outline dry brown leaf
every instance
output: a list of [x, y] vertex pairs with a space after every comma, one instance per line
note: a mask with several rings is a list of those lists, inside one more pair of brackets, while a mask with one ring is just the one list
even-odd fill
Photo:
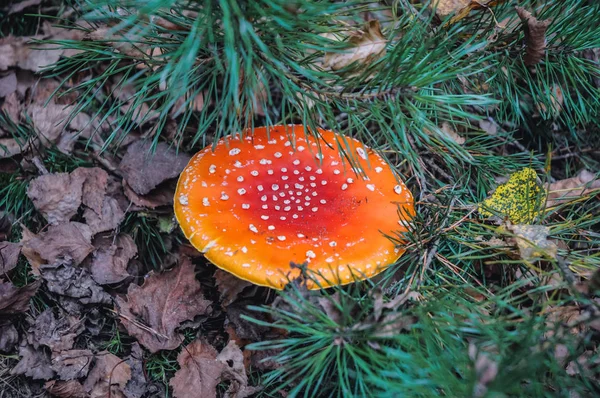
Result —
[[41, 283], [38, 279], [37, 281], [19, 288], [14, 286], [12, 283], [0, 281], [0, 316], [5, 315], [11, 315], [27, 311], [29, 308], [29, 301], [36, 293]]
[[121, 234], [114, 238], [110, 237], [104, 237], [96, 239], [94, 243], [96, 250], [93, 255], [93, 259], [90, 267], [93, 279], [100, 284], [111, 284], [120, 282], [129, 277], [130, 275], [127, 271], [128, 262], [137, 255], [137, 246], [131, 237], [126, 234]]
[[217, 360], [217, 352], [209, 343], [199, 340], [195, 340], [184, 348], [180, 353], [177, 358], [180, 368], [169, 382], [169, 384], [173, 389], [174, 398], [195, 398], [199, 397], [208, 398], [216, 398], [216, 387], [220, 383], [222, 374], [226, 366], [223, 362]]
[[174, 349], [181, 344], [183, 337], [176, 330], [180, 323], [186, 320], [192, 320], [195, 316], [209, 313], [211, 301], [204, 299], [200, 283], [195, 279], [194, 266], [188, 258], [182, 256], [180, 262], [173, 270], [158, 274], [153, 274], [147, 278], [141, 287], [133, 284], [128, 287], [127, 300], [117, 297], [117, 308], [119, 312], [121, 321], [131, 335], [153, 353], [163, 349]]
[[36, 6], [34, 5], [38, 5], [43, 1], [41, 0], [23, 0], [23, 1], [13, 4], [9, 7], [8, 6], [8, 10], [7, 14], [10, 15], [17, 13], [18, 13], [29, 7]]
[[449, 123], [445, 122], [442, 123], [441, 131], [452, 140], [458, 144], [458, 145], [462, 145], [465, 143], [466, 139], [462, 136], [457, 133]]
[[475, 397], [482, 397], [487, 395], [487, 385], [494, 381], [498, 374], [498, 364], [490, 358], [488, 354], [479, 350], [475, 345], [471, 343], [468, 349], [469, 356], [474, 363], [474, 368], [477, 375], [477, 381], [472, 396]]
[[[549, 112], [550, 116], [554, 117], [558, 117], [563, 108], [564, 101], [564, 97], [563, 92], [561, 87], [553, 83], [551, 90], [548, 95], [550, 102], [550, 108]], [[536, 108], [539, 113], [548, 113], [548, 107], [544, 103], [538, 102], [540, 103], [536, 103]]]
[[48, 221], [52, 225], [63, 223], [69, 221], [76, 213], [81, 203], [83, 182], [83, 179], [74, 178], [67, 173], [58, 173], [54, 174], [48, 174], [40, 176], [31, 181], [28, 187], [27, 194], [33, 203], [35, 207]]
[[131, 370], [131, 377], [123, 391], [127, 398], [140, 398], [147, 392], [148, 386], [145, 374], [144, 363], [144, 354], [142, 349], [138, 343], [133, 343], [131, 349], [131, 353], [127, 360]]
[[42, 145], [47, 146], [58, 141], [66, 126], [70, 115], [73, 110], [73, 106], [65, 106], [50, 102], [45, 106], [34, 104], [28, 107], [26, 111], [30, 117], [37, 132], [39, 132], [39, 137]]
[[223, 394], [224, 398], [234, 397], [235, 398], [244, 398], [254, 394], [260, 390], [260, 387], [256, 387], [248, 386], [248, 378], [244, 364], [244, 357], [242, 352], [235, 341], [231, 340], [223, 349], [216, 359], [223, 364], [223, 369], [222, 378], [231, 381], [228, 390]]
[[472, 0], [433, 0], [430, 5], [431, 8], [435, 7], [437, 17], [443, 18], [453, 13], [455, 13], [467, 8], [470, 4]]
[[78, 265], [95, 249], [91, 244], [92, 232], [88, 226], [84, 224], [73, 222], [54, 226], [50, 226], [48, 230], [37, 235], [33, 234], [29, 230], [24, 229], [22, 241], [22, 252], [27, 258], [32, 266], [32, 271], [35, 275], [39, 275], [39, 268], [43, 263], [52, 264], [63, 259], [72, 259], [74, 265]]
[[88, 398], [88, 395], [85, 391], [83, 387], [78, 381], [74, 380], [66, 381], [56, 380], [52, 380], [45, 383], [44, 387], [48, 393], [55, 397], [60, 398]]
[[337, 292], [327, 297], [319, 297], [316, 299], [318, 303], [322, 308], [330, 319], [336, 323], [341, 325], [343, 321], [344, 315], [336, 304], [339, 303], [340, 297], [339, 293]]
[[524, 59], [525, 65], [530, 66], [537, 64], [542, 60], [545, 54], [546, 42], [546, 31], [551, 22], [550, 20], [543, 20], [541, 21], [536, 18], [528, 11], [521, 7], [515, 7], [516, 11], [524, 26], [525, 39], [526, 49]]
[[481, 120], [478, 122], [480, 128], [487, 133], [491, 135], [496, 135], [498, 131], [498, 126], [494, 121], [490, 120]]
[[597, 178], [596, 175], [586, 170], [582, 170], [576, 177], [560, 180], [550, 184], [548, 191], [547, 201], [546, 206], [550, 207], [573, 200], [577, 199], [588, 194], [593, 191], [600, 188], [600, 178]]
[[131, 377], [131, 369], [128, 363], [111, 353], [106, 351], [102, 351], [96, 355], [95, 365], [89, 374], [83, 385], [90, 398], [123, 398], [127, 398], [123, 391]]
[[0, 159], [8, 158], [16, 155], [20, 154], [25, 151], [29, 148], [29, 143], [19, 143], [16, 139], [10, 138], [2, 138], [0, 141]]
[[86, 377], [93, 359], [93, 353], [88, 349], [80, 350], [75, 349], [73, 350], [63, 351], [59, 353], [52, 355], [51, 363], [52, 363], [51, 367], [61, 380], [72, 380]]
[[227, 307], [236, 300], [237, 296], [247, 287], [252, 285], [251, 283], [239, 278], [228, 272], [218, 269], [216, 269], [214, 276], [216, 281], [216, 285], [219, 291], [221, 303], [222, 307]]
[[125, 217], [125, 213], [121, 208], [116, 198], [105, 196], [103, 200], [102, 209], [100, 213], [96, 213], [93, 209], [86, 208], [83, 214], [87, 224], [90, 228], [93, 234], [117, 229]]
[[134, 192], [140, 195], [146, 195], [160, 184], [169, 179], [178, 177], [181, 172], [190, 160], [189, 156], [182, 153], [178, 153], [166, 143], [158, 143], [154, 154], [150, 156], [151, 148], [151, 142], [138, 141], [128, 147], [127, 151], [122, 160], [119, 167], [125, 179]]
[[0, 278], [5, 274], [12, 270], [16, 267], [18, 260], [19, 255], [21, 251], [21, 245], [17, 243], [9, 242], [0, 242]]
[[23, 342], [19, 348], [20, 361], [14, 367], [11, 371], [11, 375], [24, 375], [30, 377], [35, 380], [47, 380], [54, 377], [54, 372], [51, 368], [51, 362], [48, 354], [41, 350], [35, 348], [31, 345]]
[[536, 225], [510, 225], [506, 228], [515, 235], [508, 239], [510, 243], [516, 244], [519, 250], [520, 256], [523, 260], [532, 262], [541, 258], [556, 258], [558, 248], [556, 242], [547, 239], [551, 228], [546, 226]]
[[153, 209], [162, 206], [173, 205], [173, 199], [176, 187], [176, 180], [171, 180], [161, 184], [146, 195], [137, 195], [124, 179], [122, 184], [124, 193], [131, 202], [137, 206]]
[[11, 352], [15, 347], [19, 340], [19, 335], [17, 330], [13, 324], [9, 323], [4, 323], [0, 322], [0, 352]]
[[86, 269], [74, 266], [71, 260], [63, 260], [48, 264], [41, 265], [39, 269], [41, 277], [46, 281], [46, 285], [49, 291], [59, 295], [58, 299], [62, 306], [68, 311], [72, 313], [76, 313], [82, 310], [81, 305], [98, 304], [112, 304], [112, 297], [102, 289], [93, 279], [90, 273]]
[[36, 317], [27, 334], [27, 340], [30, 345], [36, 349], [43, 345], [49, 348], [54, 355], [64, 351], [73, 349], [75, 338], [84, 331], [84, 326], [81, 320], [77, 317], [68, 315], [60, 310], [57, 317], [53, 311], [50, 307]]
[[0, 98], [6, 97], [16, 91], [17, 87], [17, 82], [16, 73], [12, 72], [4, 76], [0, 77]]
[[352, 34], [347, 42], [352, 46], [342, 52], [329, 52], [324, 55], [323, 67], [336, 71], [347, 67], [353, 64], [360, 65], [367, 65], [371, 63], [385, 55], [387, 42], [381, 31], [379, 21], [375, 20], [371, 20], [366, 23], [362, 31]]

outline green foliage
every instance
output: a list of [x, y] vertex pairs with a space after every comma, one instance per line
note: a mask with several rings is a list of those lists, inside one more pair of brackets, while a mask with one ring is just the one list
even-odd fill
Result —
[[140, 259], [144, 264], [149, 265], [156, 269], [159, 269], [164, 255], [167, 254], [171, 244], [165, 241], [165, 237], [161, 232], [159, 219], [150, 214], [135, 212], [129, 212], [126, 216], [121, 226], [121, 230], [131, 236], [135, 242], [138, 249], [138, 255]]

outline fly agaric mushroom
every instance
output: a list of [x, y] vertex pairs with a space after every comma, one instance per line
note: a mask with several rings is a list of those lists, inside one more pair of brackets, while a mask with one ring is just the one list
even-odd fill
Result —
[[[250, 134], [220, 140], [214, 148], [208, 147], [196, 154], [181, 174], [175, 196], [175, 215], [187, 239], [216, 266], [254, 284], [281, 289], [301, 272], [290, 263], [305, 264], [323, 287], [348, 283], [376, 275], [400, 257], [402, 253], [385, 235], [392, 235], [394, 231], [406, 231], [407, 225], [414, 214], [413, 198], [410, 192], [380, 156], [354, 139], [337, 135], [331, 131], [319, 130], [319, 139], [305, 133], [303, 126], [294, 125], [257, 128]], [[345, 150], [347, 157], [340, 156], [338, 145]], [[308, 288], [319, 288], [311, 283]]]

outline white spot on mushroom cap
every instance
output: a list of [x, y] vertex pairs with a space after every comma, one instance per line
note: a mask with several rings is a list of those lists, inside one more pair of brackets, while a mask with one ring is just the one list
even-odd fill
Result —
[[356, 150], [358, 154], [361, 158], [366, 160], [366, 154], [363, 148], [358, 147], [357, 149], [356, 147]]
[[210, 206], [210, 203], [208, 198], [206, 197], [204, 197], [202, 201], [203, 205], [203, 206], [208, 207]]
[[402, 186], [400, 185], [396, 185], [394, 188], [394, 192], [397, 194], [401, 194], [402, 192]]
[[341, 187], [342, 190], [346, 190], [348, 187], [348, 185], [344, 183]]
[[366, 184], [367, 189], [371, 190], [369, 191], [374, 191], [375, 189], [375, 185], [371, 184]]
[[330, 243], [329, 241], [329, 246], [334, 247], [338, 246], [337, 245], [337, 242], [333, 241], [331, 241]]
[[250, 208], [250, 204], [244, 203], [241, 205], [242, 209], [248, 209]]
[[279, 152], [275, 152], [274, 155], [274, 157], [279, 158], [281, 158], [283, 155]]
[[250, 231], [255, 232], [253, 233], [258, 233], [258, 229], [252, 224], [250, 224], [249, 227]]
[[242, 266], [242, 267], [246, 268], [250, 268], [251, 266], [251, 265], [247, 263], [243, 263]]
[[266, 147], [263, 145], [254, 145], [254, 148], [260, 150], [260, 149], [264, 149]]
[[242, 188], [239, 188], [237, 191], [239, 195], [243, 195], [246, 194], [246, 189]]
[[253, 176], [258, 176], [259, 174], [260, 173], [256, 170], [253, 170], [249, 173]]
[[229, 198], [229, 196], [224, 192], [222, 192], [221, 195], [220, 199], [223, 200], [228, 200]]
[[275, 230], [275, 226], [271, 225], [269, 225], [268, 228], [268, 230]]
[[216, 165], [210, 165], [209, 168], [209, 172], [210, 174], [214, 174], [216, 171]]
[[283, 236], [277, 236], [277, 239], [281, 241], [285, 241], [286, 239], [286, 237], [282, 235]]
[[306, 256], [306, 257], [311, 259], [316, 258], [316, 254], [311, 250], [309, 250], [305, 252]]
[[379, 172], [383, 171], [383, 168], [378, 166], [379, 167], [375, 167], [376, 174], [377, 173], [381, 173]]
[[232, 156], [238, 155], [241, 151], [241, 149], [239, 148], [234, 148], [229, 151], [229, 155]]
[[188, 205], [188, 196], [184, 194], [182, 194], [179, 196], [179, 200], [180, 204], [185, 206]]

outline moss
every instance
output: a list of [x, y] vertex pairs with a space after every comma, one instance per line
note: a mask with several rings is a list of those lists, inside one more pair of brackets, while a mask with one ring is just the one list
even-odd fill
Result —
[[523, 168], [523, 169], [511, 175], [507, 182], [499, 186], [491, 196], [480, 204], [479, 209], [480, 214], [485, 217], [497, 216], [508, 219], [515, 224], [530, 224], [540, 212], [541, 205], [544, 201], [546, 193], [544, 189], [538, 182], [536, 172], [530, 168]]

